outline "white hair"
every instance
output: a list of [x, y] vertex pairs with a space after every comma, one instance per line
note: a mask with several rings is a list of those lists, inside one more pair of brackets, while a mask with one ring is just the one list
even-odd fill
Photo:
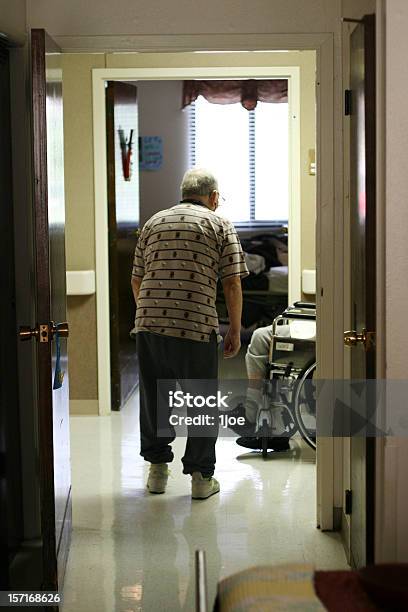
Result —
[[214, 190], [218, 190], [218, 183], [212, 173], [205, 169], [201, 168], [194, 168], [187, 171], [184, 175], [181, 185], [181, 193], [183, 199], [190, 197], [207, 195], [211, 194]]

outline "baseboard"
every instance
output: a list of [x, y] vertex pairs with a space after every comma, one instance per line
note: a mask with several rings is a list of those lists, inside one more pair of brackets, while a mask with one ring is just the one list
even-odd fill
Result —
[[82, 400], [76, 399], [70, 399], [70, 415], [99, 415], [99, 402], [97, 399], [93, 400], [87, 399]]

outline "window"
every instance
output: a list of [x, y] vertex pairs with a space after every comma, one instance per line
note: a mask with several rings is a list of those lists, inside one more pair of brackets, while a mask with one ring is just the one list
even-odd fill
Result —
[[222, 105], [208, 102], [200, 96], [190, 107], [190, 165], [208, 168], [218, 178], [220, 191], [227, 201], [220, 206], [219, 212], [235, 223], [240, 224], [260, 224], [282, 222], [287, 222], [289, 205], [289, 138], [288, 103], [258, 103], [254, 111], [247, 111], [239, 103]]

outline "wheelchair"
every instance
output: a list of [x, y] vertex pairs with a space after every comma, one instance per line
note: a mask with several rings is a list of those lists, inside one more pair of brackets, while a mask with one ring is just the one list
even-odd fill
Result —
[[[272, 327], [272, 338], [269, 348], [268, 362], [262, 392], [262, 401], [258, 409], [256, 419], [255, 434], [262, 442], [262, 455], [265, 460], [268, 454], [268, 442], [272, 437], [290, 438], [298, 432], [311, 448], [316, 449], [316, 406], [314, 378], [316, 371], [316, 307], [314, 303], [296, 302], [273, 320]], [[281, 418], [277, 429], [276, 415], [280, 413]]]

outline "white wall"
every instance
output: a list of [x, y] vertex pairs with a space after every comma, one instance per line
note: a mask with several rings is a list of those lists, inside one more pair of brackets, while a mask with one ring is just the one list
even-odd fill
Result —
[[139, 136], [161, 136], [163, 140], [163, 163], [161, 169], [156, 171], [140, 171], [140, 217], [142, 225], [153, 213], [178, 203], [180, 199], [180, 185], [183, 174], [188, 169], [188, 114], [187, 110], [180, 112], [182, 97], [182, 81], [146, 81], [137, 83], [138, 97], [139, 129]]

